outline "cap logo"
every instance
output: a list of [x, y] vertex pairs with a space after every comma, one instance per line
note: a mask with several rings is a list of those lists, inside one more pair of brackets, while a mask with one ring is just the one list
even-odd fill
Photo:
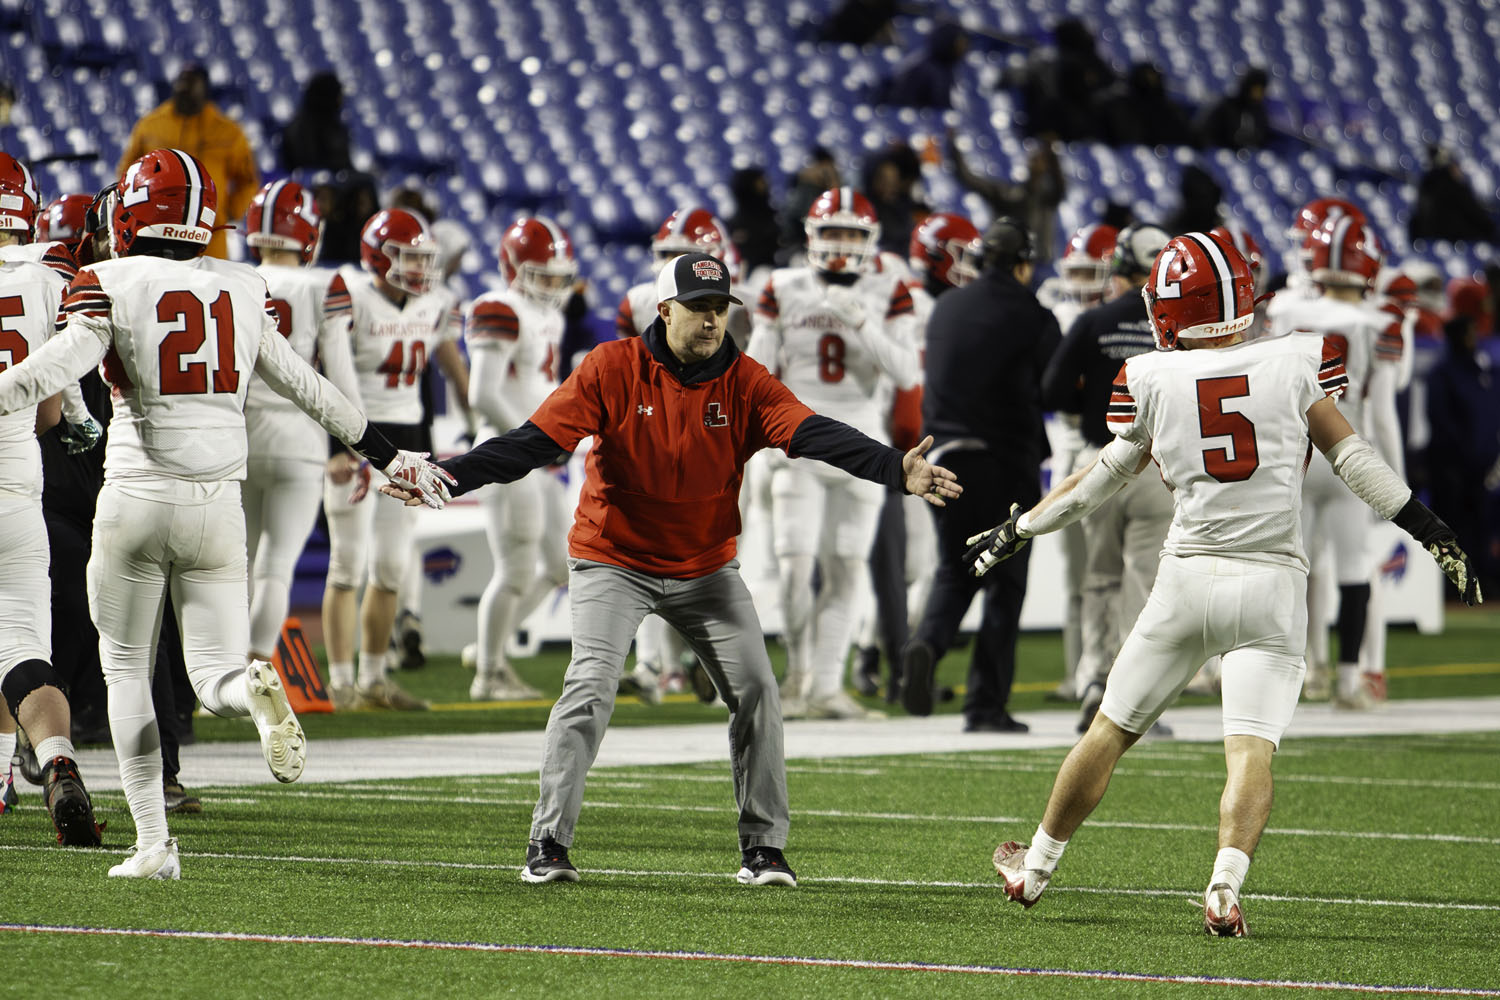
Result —
[[701, 280], [718, 282], [724, 280], [724, 272], [722, 267], [716, 260], [699, 260], [693, 262], [691, 266], [695, 276]]

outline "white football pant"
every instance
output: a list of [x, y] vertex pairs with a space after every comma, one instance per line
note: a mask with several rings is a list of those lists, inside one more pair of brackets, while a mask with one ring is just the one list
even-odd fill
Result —
[[290, 589], [298, 559], [315, 524], [322, 495], [322, 463], [273, 457], [252, 456], [247, 463], [247, 476], [242, 488], [248, 563], [250, 567], [250, 650], [268, 659], [273, 653], [289, 609]]

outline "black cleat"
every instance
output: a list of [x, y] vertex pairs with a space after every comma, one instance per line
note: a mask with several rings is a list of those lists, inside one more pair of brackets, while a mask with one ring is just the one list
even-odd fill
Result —
[[750, 885], [782, 885], [795, 887], [797, 883], [795, 874], [788, 865], [782, 851], [777, 848], [763, 845], [750, 848], [742, 852], [742, 867], [737, 874], [737, 879], [740, 883]]
[[718, 697], [718, 693], [708, 672], [695, 657], [688, 671], [689, 680], [695, 694], [699, 701], [705, 704], [713, 704]]
[[66, 756], [57, 756], [47, 763], [42, 774], [43, 797], [57, 833], [57, 841], [66, 846], [100, 846], [104, 827], [95, 821], [91, 800], [84, 787], [75, 762]]
[[203, 813], [203, 807], [200, 799], [189, 794], [176, 778], [164, 779], [165, 812], [180, 814], [199, 814]]
[[31, 784], [40, 786], [42, 782], [42, 769], [34, 750], [24, 730], [18, 729], [16, 749], [10, 762], [25, 780]]
[[904, 680], [902, 691], [903, 706], [910, 715], [927, 716], [931, 714], [933, 706], [933, 678], [936, 656], [931, 644], [919, 639], [912, 639], [902, 653], [902, 672]]
[[12, 767], [9, 762], [0, 762], [0, 815], [15, 809], [19, 800], [14, 787], [14, 776]]
[[526, 863], [521, 872], [522, 879], [530, 883], [541, 883], [555, 881], [577, 882], [580, 878], [579, 872], [569, 859], [568, 848], [549, 837], [528, 842]]

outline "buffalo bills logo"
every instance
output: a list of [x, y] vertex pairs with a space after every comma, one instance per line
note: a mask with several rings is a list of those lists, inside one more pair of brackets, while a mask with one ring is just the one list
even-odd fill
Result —
[[701, 280], [717, 282], [724, 280], [724, 271], [721, 265], [716, 260], [699, 260], [693, 262], [691, 266], [695, 276]]
[[704, 426], [710, 428], [728, 426], [728, 416], [722, 413], [721, 404], [717, 402], [712, 402], [707, 404], [703, 419]]
[[424, 552], [422, 562], [422, 571], [429, 581], [435, 584], [440, 583], [456, 575], [462, 565], [462, 557], [451, 548], [445, 546]]
[[1398, 541], [1393, 549], [1380, 565], [1380, 573], [1383, 578], [1399, 581], [1404, 577], [1407, 566], [1407, 547], [1405, 543]]

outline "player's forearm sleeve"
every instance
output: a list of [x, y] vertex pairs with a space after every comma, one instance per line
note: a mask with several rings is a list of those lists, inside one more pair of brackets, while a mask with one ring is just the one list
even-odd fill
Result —
[[529, 420], [519, 427], [486, 441], [464, 454], [436, 463], [458, 479], [458, 485], [450, 491], [455, 497], [490, 483], [510, 483], [522, 478], [534, 469], [551, 463], [566, 450]]
[[1018, 533], [1027, 537], [1055, 531], [1082, 518], [1108, 500], [1136, 475], [1145, 453], [1138, 446], [1117, 437], [1103, 448], [1078, 481], [1068, 490], [1050, 495], [1043, 504], [1024, 514], [1017, 521]]
[[1394, 519], [1411, 498], [1412, 492], [1405, 482], [1375, 452], [1371, 445], [1357, 434], [1352, 434], [1335, 443], [1325, 454], [1336, 473], [1355, 494], [1385, 519]]
[[794, 457], [805, 457], [822, 461], [858, 477], [897, 489], [904, 489], [905, 478], [902, 471], [902, 453], [869, 437], [851, 426], [821, 415], [814, 414], [805, 418], [793, 433], [788, 453]]
[[270, 321], [262, 327], [259, 354], [254, 369], [275, 392], [295, 403], [333, 435], [352, 447], [364, 437], [368, 423], [364, 415], [332, 382], [320, 375], [295, 352]]
[[71, 382], [61, 390], [62, 397], [61, 401], [63, 418], [70, 424], [82, 424], [92, 419], [92, 415], [88, 409], [82, 397], [81, 390], [76, 380]]
[[0, 372], [0, 413], [12, 413], [37, 404], [72, 384], [76, 387], [77, 379], [100, 362], [106, 353], [109, 336], [107, 327], [101, 340], [99, 326], [83, 316], [72, 317], [64, 330], [50, 339], [21, 363]]

